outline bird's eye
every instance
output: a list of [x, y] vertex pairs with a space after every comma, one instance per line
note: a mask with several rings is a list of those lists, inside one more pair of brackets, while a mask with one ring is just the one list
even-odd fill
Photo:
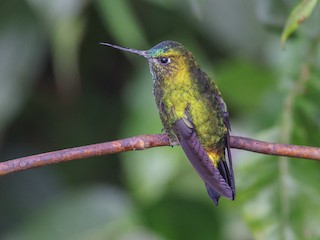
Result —
[[166, 57], [160, 57], [159, 60], [161, 64], [166, 65], [170, 63], [171, 61], [171, 59]]

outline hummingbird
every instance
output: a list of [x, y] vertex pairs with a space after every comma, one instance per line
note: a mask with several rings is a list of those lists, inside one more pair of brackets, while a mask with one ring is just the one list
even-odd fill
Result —
[[171, 143], [178, 142], [195, 170], [204, 182], [209, 196], [216, 205], [218, 205], [218, 201], [221, 196], [234, 200], [236, 191], [232, 164], [232, 160], [230, 148], [230, 131], [231, 131], [227, 107], [217, 86], [216, 82], [209, 77], [200, 67], [197, 63], [192, 53], [181, 44], [174, 41], [168, 40], [160, 43], [148, 50], [138, 50], [130, 48], [126, 48], [107, 43], [100, 43], [100, 44], [142, 56], [148, 60], [149, 66], [153, 81], [153, 93], [163, 126], [170, 139]]

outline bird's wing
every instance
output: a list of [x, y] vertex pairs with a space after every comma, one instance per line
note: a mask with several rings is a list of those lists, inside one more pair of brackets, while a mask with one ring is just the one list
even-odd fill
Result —
[[193, 124], [190, 118], [184, 117], [174, 123], [174, 127], [175, 131], [179, 137], [178, 138], [180, 144], [189, 160], [194, 168], [205, 182], [207, 186], [207, 189], [214, 190], [209, 192], [210, 198], [214, 197], [216, 199], [213, 199], [216, 203], [220, 195], [221, 195], [230, 199], [234, 199], [234, 192], [232, 188], [229, 183], [231, 183], [228, 178], [229, 171], [225, 161], [221, 159], [218, 163], [217, 169], [213, 164], [205, 150], [201, 144], [198, 138]]
[[232, 159], [230, 145], [230, 134], [231, 130], [229, 118], [229, 114], [227, 110], [227, 107], [220, 94], [217, 94], [216, 97], [219, 103], [219, 104], [222, 114], [223, 121], [228, 130], [226, 136], [226, 147], [228, 163], [228, 170], [229, 168], [228, 174], [229, 176], [228, 177], [230, 181], [230, 185], [235, 195], [236, 190], [235, 189], [234, 173], [233, 172]]
[[[200, 69], [199, 69], [195, 77], [193, 78], [198, 79], [199, 83], [198, 86], [200, 86], [200, 91], [204, 93], [208, 92], [208, 89], [212, 90], [211, 91], [210, 97], [212, 98], [212, 102], [217, 103], [218, 103], [217, 107], [220, 108], [220, 112], [221, 112], [224, 124], [227, 127], [226, 142], [225, 142], [227, 154], [227, 166], [222, 166], [222, 168], [228, 168], [229, 170], [225, 172], [229, 175], [224, 179], [229, 179], [228, 181], [235, 195], [235, 185], [231, 154], [230, 147], [230, 133], [231, 129], [229, 119], [229, 114], [227, 110], [227, 107], [225, 103], [222, 98], [221, 94], [215, 82], [216, 81], [211, 80], [207, 74]], [[225, 161], [224, 164], [226, 164]]]

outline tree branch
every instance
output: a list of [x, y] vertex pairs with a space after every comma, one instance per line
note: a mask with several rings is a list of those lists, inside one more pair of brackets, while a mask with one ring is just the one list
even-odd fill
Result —
[[[142, 150], [154, 147], [165, 146], [170, 146], [170, 142], [167, 134], [156, 134], [154, 135], [142, 135], [103, 143], [84, 146], [61, 150], [41, 154], [0, 162], [0, 176], [19, 171], [64, 162], [80, 159], [117, 153], [136, 150]], [[231, 148], [240, 149], [265, 154], [300, 158], [320, 160], [320, 148], [312, 147], [283, 144], [279, 144], [260, 141], [248, 138], [235, 136], [231, 136], [230, 142]]]

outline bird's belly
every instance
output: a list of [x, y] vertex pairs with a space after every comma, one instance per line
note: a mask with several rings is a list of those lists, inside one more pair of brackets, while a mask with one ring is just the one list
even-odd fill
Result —
[[164, 95], [163, 102], [167, 111], [167, 115], [169, 116], [169, 120], [172, 124], [178, 120], [184, 117], [189, 117], [194, 126], [198, 139], [199, 137], [200, 142], [204, 148], [211, 148], [215, 146], [226, 134], [227, 130], [223, 122], [223, 120], [219, 111], [218, 103], [212, 102], [212, 98], [208, 99], [208, 97], [201, 95], [196, 89], [190, 88], [181, 87], [171, 91], [169, 91]]

